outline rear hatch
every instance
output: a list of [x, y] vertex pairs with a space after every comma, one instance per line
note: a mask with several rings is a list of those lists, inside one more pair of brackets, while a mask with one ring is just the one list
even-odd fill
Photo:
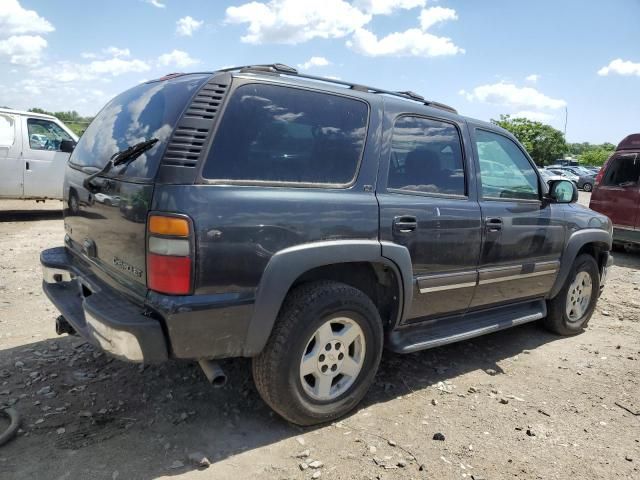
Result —
[[[153, 194], [155, 177], [169, 141], [177, 123], [194, 95], [211, 75], [193, 74], [141, 84], [117, 96], [102, 109], [81, 137], [69, 160], [64, 184], [65, 208], [65, 229], [68, 236], [67, 245], [86, 259], [101, 278], [134, 297], [143, 297], [146, 293], [146, 221]], [[152, 138], [159, 139], [152, 147], [129, 164], [115, 167], [105, 174], [94, 178], [89, 186], [85, 182], [88, 176], [101, 170], [115, 153]]]

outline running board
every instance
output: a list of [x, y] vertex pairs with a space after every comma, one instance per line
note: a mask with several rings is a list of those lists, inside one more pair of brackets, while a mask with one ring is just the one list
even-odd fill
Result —
[[422, 323], [413, 326], [409, 325], [391, 332], [387, 338], [387, 347], [391, 350], [398, 353], [408, 353], [440, 346], [469, 339], [515, 326], [542, 319], [547, 315], [546, 303], [543, 299], [494, 308], [465, 314], [456, 318], [445, 318]]

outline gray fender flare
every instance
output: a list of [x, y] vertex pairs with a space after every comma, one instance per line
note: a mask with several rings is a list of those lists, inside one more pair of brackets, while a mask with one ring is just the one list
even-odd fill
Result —
[[569, 239], [562, 255], [560, 268], [554, 284], [549, 294], [548, 298], [553, 298], [559, 293], [569, 274], [579, 251], [584, 245], [592, 243], [598, 244], [603, 247], [606, 251], [610, 251], [612, 244], [612, 236], [608, 231], [600, 229], [585, 229], [574, 232]]
[[400, 305], [397, 323], [408, 311], [413, 297], [413, 276], [410, 256], [407, 248], [400, 245], [374, 240], [339, 240], [309, 243], [281, 250], [272, 256], [266, 267], [257, 290], [253, 314], [247, 333], [244, 356], [254, 356], [261, 352], [267, 341], [287, 293], [297, 278], [311, 269], [333, 264], [356, 262], [372, 262], [384, 264], [393, 270], [399, 283]]

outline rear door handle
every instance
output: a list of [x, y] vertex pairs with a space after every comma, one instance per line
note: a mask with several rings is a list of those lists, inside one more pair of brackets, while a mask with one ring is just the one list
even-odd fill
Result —
[[486, 218], [485, 223], [486, 228], [490, 232], [496, 232], [502, 230], [503, 222], [501, 218], [500, 218], [494, 217], [496, 218]]
[[404, 233], [402, 234], [410, 233], [416, 230], [418, 225], [417, 217], [409, 215], [403, 215], [394, 217], [393, 224], [393, 229], [395, 233]]

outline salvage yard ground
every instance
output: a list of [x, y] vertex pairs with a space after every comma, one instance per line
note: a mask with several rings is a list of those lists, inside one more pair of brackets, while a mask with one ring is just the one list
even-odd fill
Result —
[[[53, 323], [58, 314], [41, 291], [40, 250], [59, 245], [64, 235], [59, 202], [0, 201], [0, 405], [13, 404], [24, 417], [20, 436], [0, 450], [0, 479], [200, 479], [217, 478], [304, 479], [315, 478], [338, 479], [503, 479], [617, 479], [640, 479], [640, 253], [616, 253], [607, 288], [585, 334], [562, 339], [531, 324], [457, 344], [404, 356], [385, 353], [376, 383], [359, 409], [336, 424], [304, 429], [287, 424], [268, 409], [252, 385], [249, 360], [222, 363], [231, 380], [224, 389], [212, 389], [195, 363], [178, 362], [142, 367], [111, 359], [75, 337], [56, 336]], [[212, 463], [207, 469], [197, 465], [203, 456]], [[588, 194], [582, 194], [581, 202], [588, 202]]]

